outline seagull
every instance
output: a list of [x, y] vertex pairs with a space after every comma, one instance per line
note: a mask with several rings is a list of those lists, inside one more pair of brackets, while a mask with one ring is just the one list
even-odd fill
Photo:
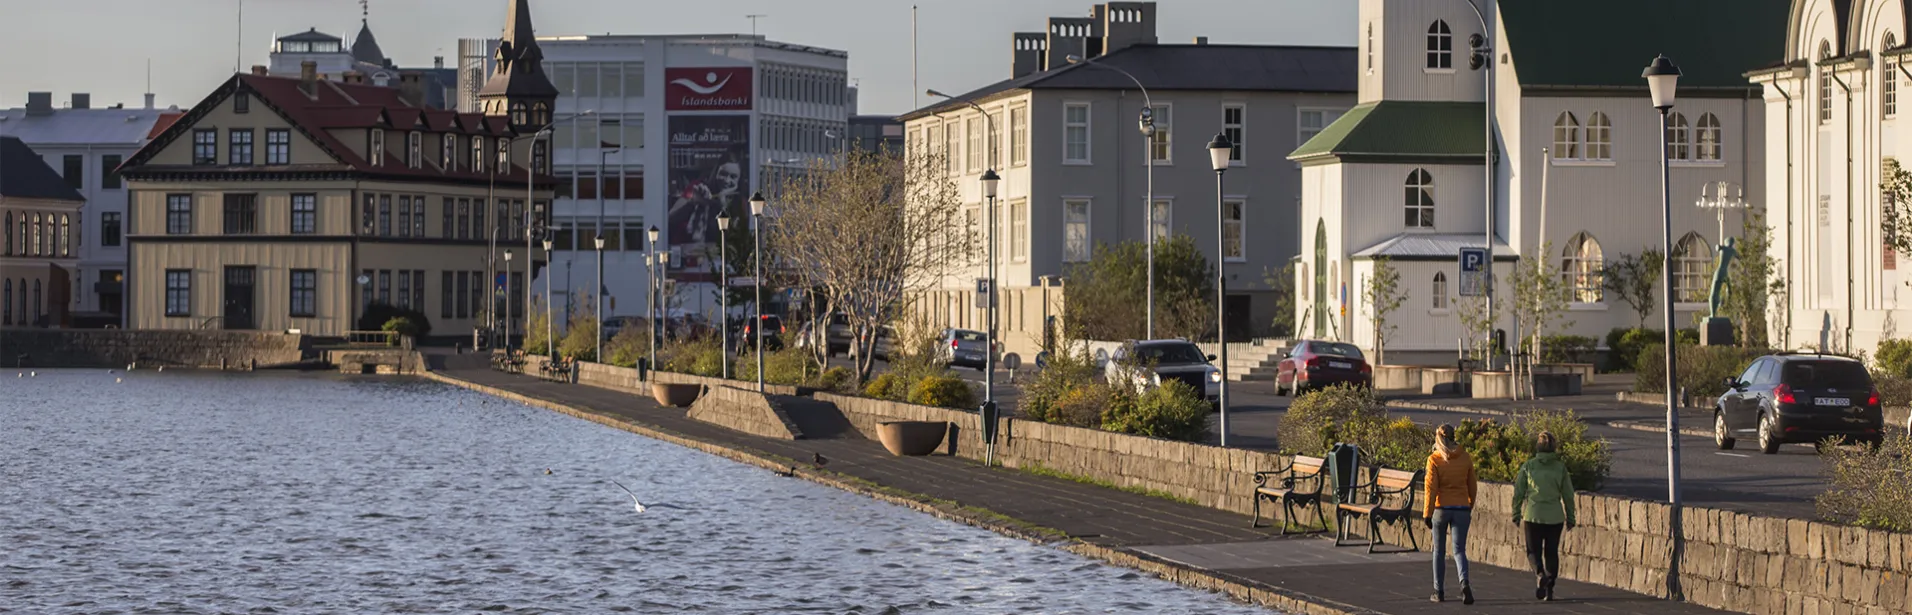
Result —
[[164, 370], [164, 366], [162, 365], [157, 368], [158, 373], [159, 372], [163, 372]]
[[123, 378], [116, 378], [116, 383], [121, 383], [123, 382]]
[[612, 482], [633, 498], [635, 513], [642, 513], [648, 509], [638, 498], [635, 493], [616, 481], [613, 480]]

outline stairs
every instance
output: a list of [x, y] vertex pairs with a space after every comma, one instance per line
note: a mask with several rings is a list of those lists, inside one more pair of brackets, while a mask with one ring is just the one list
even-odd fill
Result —
[[[1267, 340], [1259, 344], [1245, 344], [1233, 343], [1229, 344], [1229, 355], [1227, 363], [1228, 378], [1229, 382], [1274, 381], [1276, 373], [1276, 366], [1286, 353], [1290, 346], [1289, 340]], [[1204, 351], [1214, 355], [1216, 349], [1214, 344], [1200, 344]]]

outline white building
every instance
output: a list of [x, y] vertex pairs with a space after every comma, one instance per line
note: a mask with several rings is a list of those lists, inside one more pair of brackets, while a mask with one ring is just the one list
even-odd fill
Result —
[[1912, 23], [1901, 0], [1795, 0], [1786, 19], [1786, 28], [1772, 43], [1783, 41], [1783, 61], [1747, 75], [1765, 91], [1767, 192], [1776, 196], [1769, 218], [1775, 229], [1771, 252], [1790, 290], [1772, 304], [1788, 347], [1820, 347], [1838, 350], [1870, 350], [1880, 340], [1907, 335], [1901, 323], [1912, 323], [1912, 278], [1899, 266], [1882, 230], [1886, 197], [1881, 190], [1885, 162], [1906, 159], [1912, 123], [1902, 120], [1897, 92], [1909, 80], [1903, 58], [1912, 51]]
[[75, 326], [123, 325], [124, 279], [128, 258], [124, 235], [127, 195], [116, 169], [157, 134], [182, 115], [177, 108], [155, 109], [152, 95], [147, 93], [143, 108], [92, 108], [89, 94], [75, 93], [66, 106], [55, 109], [50, 92], [29, 92], [26, 107], [0, 110], [0, 135], [17, 137], [35, 151], [86, 200], [80, 211], [77, 269], [72, 269], [72, 304], [65, 310], [76, 315]]
[[[1484, 245], [1489, 171], [1484, 168], [1484, 71], [1471, 67], [1470, 39], [1491, 25], [1494, 110], [1492, 205], [1497, 253], [1499, 328], [1512, 333], [1510, 267], [1533, 258], [1556, 259], [1571, 289], [1566, 333], [1602, 337], [1610, 328], [1636, 326], [1639, 318], [1629, 306], [1602, 290], [1602, 266], [1613, 258], [1662, 246], [1660, 116], [1650, 103], [1642, 69], [1663, 53], [1684, 69], [1668, 137], [1679, 327], [1705, 308], [1714, 242], [1719, 240], [1715, 215], [1694, 205], [1702, 188], [1723, 181], [1743, 186], [1746, 200], [1758, 208], [1766, 205], [1766, 110], [1741, 74], [1777, 60], [1781, 50], [1771, 39], [1783, 26], [1786, 0], [1744, 0], [1726, 11], [1711, 3], [1617, 0], [1568, 15], [1559, 3], [1540, 0], [1482, 0], [1483, 20], [1462, 0], [1362, 0], [1359, 8], [1360, 104], [1290, 156], [1304, 166], [1303, 247], [1296, 269], [1297, 315], [1304, 336], [1351, 341], [1372, 351], [1375, 339], [1370, 308], [1360, 297], [1376, 256], [1388, 257], [1400, 274], [1407, 302], [1389, 318], [1397, 328], [1386, 341], [1389, 363], [1451, 363], [1460, 338], [1458, 249]], [[1662, 318], [1655, 309], [1646, 324], [1657, 329]], [[1739, 213], [1727, 217], [1727, 229], [1738, 229]]]
[[[607, 315], [642, 315], [646, 309], [648, 282], [645, 265], [646, 229], [656, 226], [662, 234], [659, 247], [670, 250], [670, 274], [679, 310], [715, 316], [719, 305], [715, 290], [718, 238], [714, 221], [721, 208], [737, 219], [749, 218], [747, 200], [755, 190], [770, 193], [781, 175], [837, 150], [854, 107], [847, 78], [846, 52], [777, 42], [753, 35], [539, 36], [546, 73], [558, 90], [552, 135], [553, 173], [561, 180], [552, 223], [558, 227], [552, 273], [554, 295], [589, 296], [597, 273], [593, 238], [603, 232]], [[469, 76], [485, 74], [486, 50], [497, 48], [497, 40], [460, 40], [459, 92], [476, 93]], [[545, 281], [539, 278], [532, 287], [542, 294]]]

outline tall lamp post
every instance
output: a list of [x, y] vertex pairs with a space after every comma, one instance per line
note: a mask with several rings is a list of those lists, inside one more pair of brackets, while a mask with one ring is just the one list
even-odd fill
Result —
[[547, 266], [545, 304], [546, 302], [547, 330], [546, 342], [547, 346], [547, 353], [555, 363], [557, 357], [557, 346], [554, 339], [552, 310], [554, 302], [552, 296], [552, 276], [549, 268], [553, 258], [552, 252], [554, 245], [553, 239], [548, 235], [541, 241], [546, 254]]
[[762, 345], [763, 323], [762, 289], [763, 285], [761, 255], [761, 220], [767, 203], [760, 190], [754, 193], [749, 202], [751, 211], [752, 223], [754, 271], [754, 287], [755, 320], [749, 328], [756, 337], [754, 348], [756, 352], [756, 383], [758, 393], [764, 392], [764, 361]]
[[730, 228], [731, 220], [726, 210], [720, 212], [716, 220], [720, 233], [720, 258], [717, 264], [720, 276], [720, 314], [718, 324], [721, 351], [723, 357], [722, 378], [728, 381], [730, 377], [730, 357], [728, 343], [728, 315], [727, 233]]
[[1154, 126], [1152, 112], [1152, 99], [1140, 80], [1130, 73], [1115, 66], [1086, 61], [1081, 56], [1072, 54], [1065, 57], [1069, 64], [1083, 64], [1120, 73], [1133, 81], [1144, 98], [1144, 107], [1138, 116], [1138, 127], [1144, 138], [1143, 152], [1145, 160], [1147, 183], [1144, 209], [1145, 223], [1143, 229], [1145, 234], [1146, 286], [1145, 312], [1146, 316], [1145, 333], [1147, 339], [1154, 339], [1154, 261], [1155, 225], [1153, 189], [1153, 142]]
[[656, 245], [662, 232], [654, 225], [647, 230], [648, 242], [646, 248], [647, 279], [647, 322], [650, 332], [650, 345], [647, 372], [657, 369], [656, 363], [659, 329], [657, 318], [658, 293], [659, 289], [657, 271], [659, 265], [657, 257]]
[[602, 327], [605, 318], [603, 310], [604, 306], [604, 288], [603, 281], [604, 259], [603, 251], [607, 240], [600, 230], [594, 239], [597, 266], [595, 302], [593, 314], [596, 322], [592, 325], [595, 329], [596, 347], [595, 356], [598, 363], [607, 363], [603, 353], [604, 334]]
[[1669, 599], [1681, 600], [1678, 569], [1684, 544], [1679, 535], [1682, 521], [1682, 502], [1680, 486], [1680, 456], [1678, 423], [1676, 350], [1674, 322], [1673, 266], [1670, 173], [1666, 149], [1666, 129], [1670, 112], [1675, 102], [1677, 81], [1681, 73], [1677, 66], [1664, 55], [1660, 55], [1644, 70], [1642, 75], [1648, 82], [1653, 107], [1661, 113], [1661, 170], [1663, 205], [1663, 253], [1670, 257], [1663, 259], [1664, 341], [1666, 376], [1666, 421], [1667, 425], [1669, 525], [1673, 532], [1672, 551], [1667, 580]]
[[1001, 179], [993, 169], [987, 169], [980, 179], [983, 193], [987, 201], [987, 240], [988, 246], [986, 260], [987, 291], [984, 296], [986, 333], [985, 348], [985, 406], [994, 410], [993, 385], [997, 337], [997, 325], [996, 246], [994, 215], [994, 207]]
[[505, 310], [503, 343], [507, 356], [510, 356], [511, 346], [510, 329], [513, 322], [510, 300], [513, 296], [509, 278], [510, 264], [513, 258], [513, 251], [508, 248], [504, 251], [505, 273], [505, 292], [504, 296]]
[[1217, 196], [1217, 258], [1215, 267], [1217, 330], [1217, 338], [1219, 349], [1219, 388], [1218, 405], [1220, 425], [1220, 445], [1226, 448], [1228, 433], [1227, 376], [1228, 364], [1225, 331], [1225, 277], [1222, 264], [1226, 261], [1225, 222], [1225, 202], [1223, 177], [1230, 163], [1233, 145], [1224, 134], [1219, 133], [1208, 145], [1213, 170], [1216, 174]]
[[[1726, 236], [1724, 230], [1724, 217], [1727, 210], [1743, 209], [1747, 206], [1742, 187], [1732, 182], [1721, 181], [1703, 183], [1695, 206], [1703, 209], [1711, 209], [1715, 211], [1719, 232], [1719, 244], [1723, 246]], [[1708, 198], [1708, 189], [1717, 187], [1717, 192], [1712, 198]]]

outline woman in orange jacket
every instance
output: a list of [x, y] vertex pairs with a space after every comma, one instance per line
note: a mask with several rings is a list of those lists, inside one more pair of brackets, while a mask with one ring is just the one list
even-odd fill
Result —
[[1422, 511], [1432, 533], [1435, 592], [1430, 599], [1435, 602], [1444, 602], [1445, 560], [1450, 537], [1464, 604], [1473, 604], [1474, 598], [1469, 581], [1466, 548], [1467, 533], [1471, 522], [1471, 510], [1477, 491], [1477, 478], [1470, 456], [1456, 442], [1454, 425], [1442, 425], [1436, 430], [1434, 450], [1428, 458], [1425, 474], [1425, 494]]

